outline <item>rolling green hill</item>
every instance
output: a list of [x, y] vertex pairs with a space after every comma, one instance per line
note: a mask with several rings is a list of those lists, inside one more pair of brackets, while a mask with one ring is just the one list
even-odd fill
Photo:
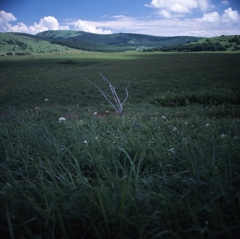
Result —
[[188, 36], [164, 37], [139, 34], [124, 33], [103, 35], [99, 34], [90, 33], [82, 31], [62, 30], [55, 31], [46, 31], [33, 35], [22, 33], [0, 33], [0, 55], [24, 55], [52, 53], [64, 53], [71, 48], [87, 51], [106, 52], [140, 51], [164, 47], [165, 46], [184, 44], [188, 42], [192, 42], [202, 39], [199, 38]]
[[64, 30], [50, 30], [33, 35], [22, 33], [0, 33], [0, 55], [24, 55], [58, 53], [66, 53], [68, 50], [75, 49], [86, 51], [103, 52], [113, 52], [136, 51], [183, 51], [187, 52], [206, 51], [231, 51], [240, 50], [240, 36], [223, 36], [208, 38], [203, 38], [187, 36], [164, 37], [139, 34], [126, 33], [110, 34], [96, 34], [82, 31]]
[[47, 53], [62, 52], [66, 52], [67, 48], [69, 47], [58, 45], [60, 44], [54, 44], [50, 42], [47, 40], [41, 39], [40, 37], [28, 34], [20, 33], [0, 33], [0, 54], [3, 55], [7, 54], [8, 55], [26, 55], [37, 54], [42, 53], [42, 54]]
[[195, 40], [199, 40], [200, 38], [193, 37], [189, 36], [161, 37], [148, 35], [127, 33], [109, 34], [97, 34], [80, 31], [75, 31], [64, 30], [60, 31], [47, 31], [39, 33], [36, 36], [47, 39], [52, 42], [79, 49], [91, 51], [114, 51], [141, 50], [178, 44], [184, 44], [188, 42], [192, 42]]
[[165, 46], [162, 48], [157, 50], [165, 51], [165, 52], [169, 51], [186, 52], [210, 51], [239, 51], [240, 49], [240, 36], [237, 35], [233, 36], [234, 35], [226, 36], [222, 35], [222, 36], [213, 37], [209, 38], [204, 38], [197, 40], [193, 42], [189, 42], [186, 44], [181, 44], [169, 46]]

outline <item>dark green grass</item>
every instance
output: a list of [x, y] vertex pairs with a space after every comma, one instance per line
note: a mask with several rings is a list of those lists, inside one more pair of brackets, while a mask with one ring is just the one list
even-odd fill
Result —
[[[237, 95], [239, 88], [239, 54], [140, 54], [132, 53], [110, 54], [84, 54], [79, 55], [63, 56], [39, 56], [35, 59], [21, 58], [8, 58], [1, 62], [0, 161], [0, 238], [152, 238], [239, 238], [240, 204], [240, 121], [240, 111], [238, 102], [220, 102], [225, 93], [216, 96], [220, 104], [210, 101], [199, 104], [190, 101], [182, 106], [176, 102], [182, 96], [191, 99], [185, 92], [204, 92], [203, 96], [209, 96], [209, 90], [222, 89]], [[103, 86], [98, 71], [109, 78], [110, 82], [117, 86], [117, 91], [122, 97], [121, 88], [117, 80], [121, 78], [123, 84], [130, 80], [129, 100], [124, 106], [124, 117], [123, 121], [112, 111], [98, 92], [80, 78], [79, 74]], [[165, 103], [173, 99], [174, 105], [151, 104], [155, 95], [165, 97]], [[58, 122], [59, 117], [66, 117], [66, 121]], [[173, 98], [167, 98], [171, 95], [168, 91], [173, 92]]]
[[[239, 169], [240, 137], [240, 128], [236, 119], [216, 119], [209, 117], [208, 112], [204, 107], [192, 106], [181, 108], [158, 108], [148, 105], [138, 105], [127, 109], [122, 124], [117, 116], [111, 115], [106, 118], [99, 118], [93, 115], [94, 107], [90, 108], [67, 107], [60, 109], [46, 107], [22, 113], [9, 112], [7, 116], [1, 119], [0, 179], [0, 205], [1, 235], [5, 238], [166, 238], [239, 238], [239, 197], [240, 173]], [[65, 121], [59, 123], [57, 119], [67, 112], [72, 116]]]
[[[88, 83], [78, 76], [81, 75], [96, 83], [102, 87], [103, 85], [101, 78], [98, 74], [100, 72], [110, 80], [119, 90], [119, 94], [122, 98], [125, 92], [121, 90], [119, 79], [125, 84], [131, 80], [129, 91], [129, 103], [145, 102], [153, 99], [156, 94], [169, 92], [188, 91], [194, 92], [205, 89], [211, 89], [214, 87], [226, 87], [235, 92], [240, 92], [239, 73], [240, 58], [238, 54], [161, 54], [157, 53], [153, 54], [143, 53], [114, 53], [110, 54], [98, 53], [82, 53], [84, 54], [49, 56], [36, 56], [33, 60], [26, 57], [9, 57], [1, 59], [0, 70], [1, 68], [0, 91], [0, 107], [18, 107], [25, 108], [34, 104], [43, 106], [45, 98], [49, 99], [48, 104], [53, 105], [77, 105], [84, 106], [104, 103], [104, 98]], [[71, 61], [75, 64], [66, 64]]]

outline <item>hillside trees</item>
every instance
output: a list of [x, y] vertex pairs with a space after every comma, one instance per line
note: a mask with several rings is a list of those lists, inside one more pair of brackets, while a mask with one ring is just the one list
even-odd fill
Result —
[[190, 52], [207, 51], [225, 51], [227, 50], [226, 46], [224, 46], [218, 42], [214, 43], [210, 41], [212, 40], [207, 39], [209, 40], [203, 43], [199, 43], [186, 45], [181, 44], [174, 46], [167, 46], [162, 48], [161, 51], [166, 52], [172, 51], [181, 52]]

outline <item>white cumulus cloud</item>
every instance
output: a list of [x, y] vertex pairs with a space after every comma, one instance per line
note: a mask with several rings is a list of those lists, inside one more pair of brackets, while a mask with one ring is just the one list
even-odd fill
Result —
[[160, 9], [164, 9], [172, 12], [183, 13], [189, 13], [194, 9], [199, 9], [203, 11], [204, 11], [210, 7], [209, 0], [152, 0], [150, 5], [144, 5], [146, 6]]
[[64, 25], [60, 25], [58, 21], [55, 17], [51, 16], [46, 16], [41, 19], [38, 23], [34, 22], [32, 25], [28, 26], [21, 22], [17, 22], [16, 24], [11, 23], [17, 20], [17, 19], [12, 13], [8, 13], [4, 11], [0, 11], [0, 31], [7, 32], [22, 32], [31, 34], [35, 34], [39, 32], [50, 30], [69, 30], [71, 25], [75, 30], [80, 30], [93, 33], [104, 34], [112, 34], [111, 30], [103, 30], [102, 28], [98, 27], [93, 23], [95, 22], [89, 22], [81, 20], [74, 21], [68, 22]]
[[93, 33], [102, 34], [109, 34], [113, 33], [109, 30], [103, 30], [102, 28], [98, 28], [92, 23], [87, 22], [87, 21], [78, 20], [72, 23], [69, 24], [72, 25], [73, 25], [74, 29], [80, 30]]
[[232, 8], [229, 8], [225, 10], [223, 15], [222, 16], [222, 21], [225, 22], [237, 22], [239, 19], [239, 15], [237, 11], [233, 11]]
[[29, 33], [34, 34], [38, 33], [39, 32], [50, 30], [67, 30], [70, 28], [67, 26], [60, 26], [57, 19], [55, 17], [51, 16], [45, 16], [44, 18], [40, 19], [39, 23], [35, 23], [31, 26], [29, 26]]
[[12, 22], [17, 20], [17, 19], [12, 13], [8, 13], [4, 11], [0, 11], [0, 31], [7, 32], [23, 32], [33, 34], [35, 34], [42, 31], [51, 30], [60, 30], [69, 29], [69, 27], [67, 26], [61, 26], [56, 18], [52, 16], [46, 16], [41, 19], [40, 19], [39, 23], [34, 23], [33, 25], [29, 26], [28, 26], [21, 22], [17, 22], [16, 24], [12, 24]]
[[46, 16], [48, 17], [43, 17], [45, 18], [41, 19], [38, 25], [44, 27], [45, 27], [51, 30], [57, 30], [59, 29], [59, 25], [58, 21], [55, 17], [51, 16]]
[[4, 31], [8, 30], [9, 26], [10, 26], [9, 22], [17, 20], [17, 19], [12, 13], [8, 13], [2, 10], [0, 12], [0, 30]]
[[198, 19], [195, 20], [201, 22], [218, 23], [222, 23], [220, 24], [229, 23], [235, 23], [239, 21], [240, 19], [239, 15], [237, 11], [233, 11], [232, 8], [228, 8], [228, 10], [227, 8], [221, 16], [216, 12], [217, 11], [213, 12], [204, 14], [202, 18]]
[[3, 24], [8, 24], [8, 22], [17, 20], [15, 16], [11, 13], [8, 13], [2, 10], [0, 12], [0, 26], [5, 25]]
[[212, 22], [218, 22], [220, 21], [220, 17], [218, 13], [216, 12], [211, 12], [213, 13], [208, 13], [204, 14], [201, 20], [199, 21]]

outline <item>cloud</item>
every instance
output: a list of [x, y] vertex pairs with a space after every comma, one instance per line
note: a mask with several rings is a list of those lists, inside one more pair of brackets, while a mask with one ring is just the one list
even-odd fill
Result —
[[46, 16], [41, 19], [40, 19], [39, 23], [34, 23], [33, 25], [29, 26], [25, 25], [24, 23], [20, 22], [14, 25], [10, 23], [17, 20], [17, 19], [12, 13], [8, 13], [4, 11], [0, 11], [0, 31], [7, 32], [23, 32], [33, 34], [35, 34], [42, 31], [51, 30], [60, 30], [69, 29], [69, 27], [67, 26], [60, 26], [60, 25], [55, 17], [51, 16]]
[[237, 22], [239, 20], [239, 16], [237, 11], [233, 11], [232, 8], [229, 8], [225, 10], [224, 13], [221, 18], [222, 18], [222, 22]]
[[3, 30], [8, 30], [9, 26], [10, 26], [9, 22], [17, 20], [15, 16], [11, 13], [8, 13], [2, 10], [0, 12], [0, 29]]
[[11, 13], [8, 13], [2, 10], [0, 12], [0, 26], [5, 25], [8, 23], [8, 22], [17, 20], [15, 16]]
[[229, 8], [224, 11], [223, 15], [220, 16], [217, 12], [208, 13], [204, 14], [202, 18], [196, 20], [200, 22], [219, 23], [223, 24], [226, 23], [234, 23], [238, 22], [239, 18], [238, 12], [237, 11], [233, 11], [232, 8]]
[[41, 19], [38, 25], [42, 27], [48, 28], [50, 30], [57, 30], [59, 29], [59, 25], [58, 20], [54, 17], [50, 16], [46, 16], [48, 17], [43, 17], [45, 18]]
[[158, 14], [164, 17], [165, 18], [170, 18], [171, 16], [170, 12], [164, 9], [159, 11], [158, 10]]
[[[160, 18], [152, 19], [150, 18], [146, 20], [138, 18], [133, 18], [122, 15], [113, 16], [107, 20], [98, 22], [92, 22], [96, 27], [113, 30], [111, 31], [115, 33], [118, 32], [123, 32], [145, 34], [160, 36], [196, 36], [207, 37], [225, 35], [239, 35], [240, 21], [236, 22], [223, 22], [224, 16], [215, 11], [215, 12], [203, 14], [201, 18], [191, 18], [187, 19], [177, 18], [169, 17], [171, 18]], [[162, 12], [166, 17], [169, 12], [165, 11], [167, 12]], [[228, 9], [228, 16], [233, 13]]]
[[226, 5], [230, 4], [229, 3], [229, 1], [221, 1], [221, 4]]
[[166, 10], [171, 12], [180, 13], [189, 13], [194, 9], [199, 9], [202, 11], [204, 11], [210, 7], [209, 0], [152, 0], [150, 5], [145, 5], [145, 6], [154, 8]]
[[73, 25], [74, 29], [80, 30], [93, 33], [104, 34], [109, 34], [113, 33], [109, 30], [104, 30], [101, 28], [96, 28], [96, 26], [92, 23], [87, 22], [87, 21], [86, 21], [79, 20], [75, 21], [69, 24], [72, 25]]
[[60, 26], [57, 19], [55, 17], [51, 16], [45, 16], [44, 18], [40, 19], [39, 23], [35, 23], [31, 26], [29, 26], [29, 33], [34, 34], [38, 33], [39, 32], [50, 30], [67, 30], [70, 28], [67, 26]]
[[207, 22], [218, 22], [220, 21], [220, 17], [218, 13], [217, 12], [213, 12], [211, 13], [207, 13], [203, 15], [203, 16], [200, 20], [200, 21]]
[[14, 32], [24, 32], [26, 33], [35, 34], [39, 32], [50, 30], [67, 30], [71, 28], [68, 26], [72, 26], [75, 30], [80, 30], [93, 33], [104, 34], [109, 34], [113, 33], [109, 30], [103, 30], [102, 28], [98, 28], [93, 24], [95, 23], [80, 20], [74, 21], [70, 20], [64, 25], [60, 25], [58, 21], [55, 17], [51, 16], [46, 16], [41, 19], [38, 23], [34, 22], [33, 25], [28, 26], [23, 23], [19, 22], [14, 25], [10, 23], [17, 20], [17, 19], [12, 13], [8, 13], [4, 11], [0, 11], [0, 31], [7, 32], [11, 31]]

